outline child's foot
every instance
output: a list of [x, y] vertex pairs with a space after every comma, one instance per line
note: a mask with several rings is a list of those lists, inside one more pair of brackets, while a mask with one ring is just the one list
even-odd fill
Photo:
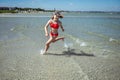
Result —
[[47, 54], [46, 53], [46, 51], [42, 50], [41, 50], [40, 54], [43, 55]]

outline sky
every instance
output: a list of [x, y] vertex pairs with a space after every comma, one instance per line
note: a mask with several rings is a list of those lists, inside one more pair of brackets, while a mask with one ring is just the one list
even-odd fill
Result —
[[58, 10], [62, 10], [77, 11], [120, 11], [120, 0], [0, 0], [0, 7], [20, 7], [25, 8], [23, 7], [36, 8], [41, 8], [47, 10], [53, 10], [54, 8]]

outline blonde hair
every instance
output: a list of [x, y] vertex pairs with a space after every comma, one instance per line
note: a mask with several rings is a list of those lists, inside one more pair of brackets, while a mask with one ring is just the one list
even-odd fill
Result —
[[[51, 19], [54, 19], [54, 15], [57, 15], [55, 14], [53, 15], [52, 15]], [[63, 18], [63, 16], [61, 15], [59, 15], [59, 18]]]

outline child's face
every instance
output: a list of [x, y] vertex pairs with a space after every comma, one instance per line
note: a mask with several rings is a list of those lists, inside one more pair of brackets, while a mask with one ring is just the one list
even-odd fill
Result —
[[59, 19], [59, 16], [58, 15], [54, 15], [54, 19], [57, 20]]

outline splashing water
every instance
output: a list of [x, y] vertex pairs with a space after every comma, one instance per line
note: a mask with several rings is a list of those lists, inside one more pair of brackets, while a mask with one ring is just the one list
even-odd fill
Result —
[[64, 44], [64, 47], [67, 48], [68, 48], [68, 46], [65, 42]]
[[14, 27], [10, 29], [10, 31], [14, 31], [15, 28]]
[[43, 49], [41, 49], [40, 52], [41, 56], [42, 55], [45, 53]]
[[68, 48], [73, 47], [73, 43], [66, 43], [65, 41], [64, 46], [66, 48]]
[[83, 42], [79, 45], [82, 46], [86, 46], [88, 45], [84, 42]]
[[112, 41], [117, 41], [115, 39], [111, 38], [109, 39], [110, 43]]
[[76, 43], [80, 43], [80, 40], [78, 39], [77, 38]]
[[80, 46], [86, 46], [88, 45], [84, 42], [82, 42], [78, 39], [77, 38], [76, 43], [80, 44]]

